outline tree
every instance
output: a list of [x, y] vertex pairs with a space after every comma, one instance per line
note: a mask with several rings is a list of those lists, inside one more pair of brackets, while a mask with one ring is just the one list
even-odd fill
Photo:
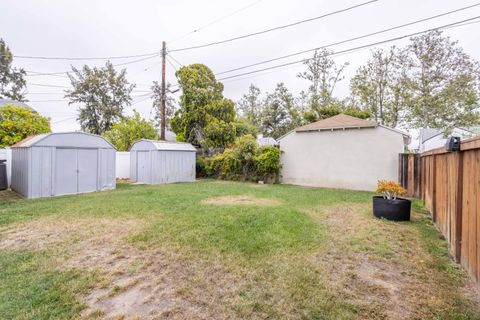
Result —
[[134, 142], [140, 139], [157, 139], [157, 131], [152, 122], [141, 118], [138, 112], [134, 111], [134, 115], [131, 117], [124, 117], [118, 122], [114, 123], [111, 130], [105, 132], [103, 136], [108, 140], [116, 147], [118, 151], [128, 151]]
[[27, 108], [26, 108], [8, 104], [0, 108], [0, 148], [11, 146], [29, 136], [38, 134], [51, 132], [49, 119], [42, 116], [35, 112], [34, 112]]
[[277, 139], [295, 127], [298, 120], [299, 119], [295, 109], [295, 105], [293, 97], [283, 83], [278, 83], [275, 91], [271, 94], [267, 94], [264, 104], [265, 106], [262, 115], [262, 130], [264, 135]]
[[243, 118], [236, 118], [234, 122], [235, 130], [236, 137], [238, 137], [246, 135], [251, 135], [255, 137], [257, 136], [258, 132], [257, 127], [249, 122], [249, 121]]
[[79, 120], [82, 130], [88, 132], [101, 135], [112, 128], [113, 123], [121, 119], [125, 107], [131, 105], [131, 92], [135, 86], [128, 83], [125, 68], [118, 73], [109, 61], [104, 68], [91, 68], [85, 65], [81, 70], [72, 67], [72, 73], [68, 74], [73, 89], [66, 91], [65, 97], [70, 99], [69, 105], [78, 103], [82, 105], [79, 109]]
[[433, 31], [411, 39], [411, 44], [405, 49], [403, 62], [407, 67], [405, 84], [409, 93], [407, 122], [410, 126], [418, 128], [423, 127], [439, 128], [448, 131], [457, 126], [473, 126], [479, 123], [478, 103], [479, 93], [479, 67], [478, 62], [472, 60], [455, 41], [451, 41], [449, 37], [443, 37], [441, 31]]
[[[156, 81], [154, 81], [151, 89], [153, 93], [152, 95], [153, 103], [152, 107], [155, 111], [154, 120], [155, 127], [160, 130], [161, 122], [161, 114], [160, 110], [162, 93], [161, 95], [161, 85]], [[166, 124], [166, 128], [169, 129], [171, 128], [171, 120], [175, 113], [176, 108], [175, 107], [176, 103], [175, 98], [168, 94], [170, 86], [170, 84], [167, 84], [166, 93], [167, 91], [166, 97], [166, 101], [165, 105], [166, 109], [165, 112]]]
[[212, 71], [206, 66], [202, 64], [194, 64], [182, 67], [176, 73], [180, 87], [183, 93], [180, 99], [180, 108], [176, 111], [171, 123], [173, 131], [177, 134], [177, 139], [181, 141], [186, 141], [198, 146], [205, 148], [214, 147], [219, 147], [223, 148], [232, 143], [235, 137], [235, 128], [233, 122], [235, 118], [235, 107], [233, 101], [223, 97], [223, 84], [217, 81]]
[[23, 92], [25, 88], [26, 84], [25, 76], [26, 74], [23, 69], [12, 68], [13, 56], [9, 48], [6, 44], [4, 40], [0, 38], [0, 98], [7, 98], [18, 101], [25, 101], [25, 96]]
[[353, 95], [357, 96], [360, 103], [363, 109], [370, 111], [374, 118], [378, 123], [394, 127], [397, 125], [397, 121], [398, 109], [391, 104], [394, 97], [392, 90], [392, 86], [394, 81], [395, 56], [395, 48], [392, 47], [387, 53], [381, 49], [374, 50], [371, 57], [366, 64], [358, 69], [356, 75], [351, 79], [350, 86]]
[[337, 66], [336, 62], [328, 56], [332, 54], [332, 51], [326, 49], [316, 50], [312, 59], [309, 59], [304, 63], [307, 67], [307, 71], [298, 74], [297, 76], [312, 82], [308, 90], [311, 111], [318, 112], [320, 108], [339, 104], [338, 100], [333, 97], [333, 92], [338, 82], [344, 79], [343, 72], [348, 63]]
[[238, 103], [239, 115], [245, 118], [249, 122], [256, 126], [259, 129], [261, 125], [261, 116], [263, 105], [260, 97], [261, 93], [260, 89], [254, 85], [251, 84], [247, 93], [243, 95], [242, 99]]

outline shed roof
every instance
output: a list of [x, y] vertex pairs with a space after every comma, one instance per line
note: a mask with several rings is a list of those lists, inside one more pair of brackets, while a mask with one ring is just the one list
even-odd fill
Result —
[[19, 101], [10, 99], [0, 99], [0, 108], [3, 107], [5, 107], [7, 105], [14, 105], [14, 106], [26, 108], [33, 112], [36, 112], [36, 110], [35, 110], [24, 102]]
[[332, 130], [337, 129], [360, 128], [366, 128], [377, 127], [378, 124], [374, 121], [362, 119], [343, 114], [340, 114], [335, 116], [314, 122], [295, 129], [296, 132], [310, 131]]
[[30, 136], [13, 145], [12, 148], [23, 148], [35, 146], [45, 146], [83, 148], [116, 148], [104, 138], [100, 136], [83, 132], [66, 132], [64, 133], [49, 133]]
[[154, 140], [142, 139], [132, 144], [131, 150], [141, 150], [145, 148], [141, 147], [140, 148], [140, 144], [144, 146], [149, 145], [148, 150], [152, 150], [175, 151], [189, 151], [196, 152], [195, 148], [192, 144], [183, 142], [176, 142], [168, 141]]

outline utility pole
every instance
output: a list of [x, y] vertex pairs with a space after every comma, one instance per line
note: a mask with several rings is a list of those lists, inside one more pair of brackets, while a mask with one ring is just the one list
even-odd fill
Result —
[[166, 121], [165, 117], [166, 101], [166, 69], [165, 71], [166, 65], [166, 43], [164, 40], [162, 43], [162, 73], [161, 94], [161, 102], [160, 109], [161, 121], [160, 136], [160, 140], [165, 140], [165, 133]]

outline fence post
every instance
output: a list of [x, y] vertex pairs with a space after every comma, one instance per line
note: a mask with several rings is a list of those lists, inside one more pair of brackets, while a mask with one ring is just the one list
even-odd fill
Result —
[[462, 213], [463, 201], [463, 152], [459, 151], [457, 153], [457, 188], [456, 192], [455, 215], [455, 251], [454, 253], [456, 262], [459, 263], [461, 259], [462, 230], [462, 217], [463, 211]]
[[432, 159], [431, 163], [432, 169], [432, 196], [431, 194], [432, 200], [432, 209], [431, 207], [432, 213], [432, 218], [434, 222], [437, 222], [436, 215], [436, 165], [437, 167], [436, 155], [431, 155]]

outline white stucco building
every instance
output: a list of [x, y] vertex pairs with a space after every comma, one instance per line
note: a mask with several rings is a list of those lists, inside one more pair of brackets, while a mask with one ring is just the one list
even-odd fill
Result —
[[[437, 148], [444, 147], [447, 141], [447, 137], [442, 130], [438, 129], [430, 128], [420, 129], [419, 136], [419, 147], [418, 149], [419, 153], [428, 151]], [[476, 132], [478, 132], [478, 128], [465, 128], [455, 127], [449, 135], [450, 136], [459, 136], [462, 140], [465, 139], [471, 138], [478, 135]]]
[[282, 182], [296, 185], [373, 191], [376, 187], [378, 179], [398, 181], [398, 154], [404, 152], [404, 148], [408, 144], [409, 136], [401, 131], [380, 125], [375, 122], [340, 114], [336, 116], [297, 128], [280, 138], [279, 142], [282, 153], [281, 159], [282, 165]]

